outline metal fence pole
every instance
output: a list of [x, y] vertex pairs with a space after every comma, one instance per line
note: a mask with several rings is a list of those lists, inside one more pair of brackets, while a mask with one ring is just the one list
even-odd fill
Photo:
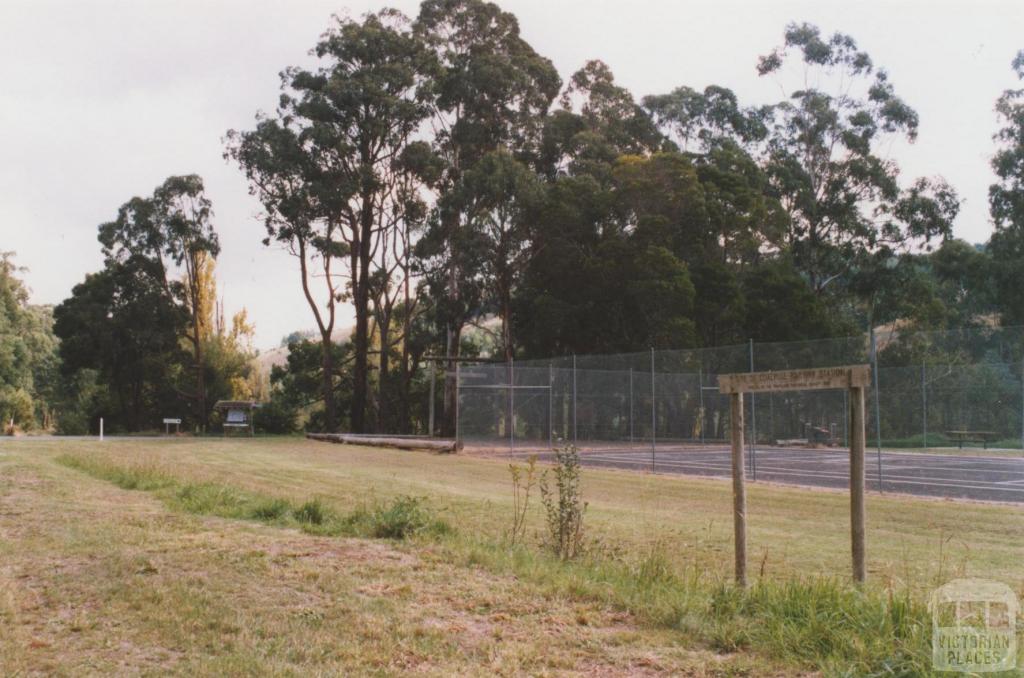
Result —
[[881, 445], [880, 408], [880, 398], [879, 375], [877, 348], [877, 339], [873, 328], [870, 329], [870, 348], [874, 388], [874, 402], [877, 450], [877, 466], [878, 488], [880, 493], [883, 489], [883, 479]]
[[926, 372], [926, 367], [924, 362], [921, 363], [921, 381], [922, 403], [922, 427], [923, 434], [922, 447], [927, 449], [927, 435], [928, 431], [927, 418], [927, 395]]
[[549, 441], [549, 448], [553, 446], [553, 390], [554, 382], [552, 365], [549, 362], [548, 406]]
[[435, 420], [435, 378], [436, 366], [434, 361], [430, 361], [429, 401], [428, 432], [428, 436], [433, 436], [435, 428], [434, 426]]
[[654, 470], [655, 462], [656, 436], [656, 401], [655, 378], [655, 358], [653, 346], [650, 350], [651, 362], [651, 372], [652, 418], [651, 456], [652, 464], [652, 471]]
[[461, 385], [460, 381], [460, 371], [461, 363], [457, 362], [456, 365], [456, 401], [455, 405], [456, 441], [456, 449], [461, 448], [460, 413], [460, 404], [461, 396], [460, 389]]
[[704, 427], [706, 419], [704, 405], [704, 391], [702, 375], [702, 363], [698, 367], [699, 404], [700, 428], [700, 441], [703, 446], [705, 439]]
[[510, 355], [509, 362], [509, 421], [508, 419], [510, 442], [510, 449], [514, 450], [515, 438], [515, 421], [514, 398], [514, 358]]
[[576, 444], [578, 440], [577, 435], [577, 381], [576, 356], [574, 353], [572, 359], [572, 396], [573, 405], [572, 414], [573, 436], [573, 443]]
[[[757, 431], [755, 402], [756, 404], [755, 394], [751, 392], [750, 396], [752, 433], [750, 443], [750, 461], [752, 477], [752, 481], [756, 481], [756, 447]], [[754, 343], [752, 337], [749, 341], [749, 351], [750, 373], [754, 372]]]
[[634, 414], [633, 391], [633, 369], [631, 366], [629, 369], [629, 434], [630, 446], [632, 447], [634, 440]]

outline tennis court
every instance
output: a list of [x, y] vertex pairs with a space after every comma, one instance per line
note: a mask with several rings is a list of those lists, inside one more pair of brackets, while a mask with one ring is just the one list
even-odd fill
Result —
[[[880, 456], [881, 470], [879, 475], [879, 454], [868, 450], [867, 484], [868, 490], [938, 497], [991, 501], [1024, 503], [1024, 458], [969, 456], [883, 451]], [[581, 448], [581, 463], [586, 466], [668, 474], [726, 477], [731, 476], [731, 454], [726, 446], [659, 445], [653, 451], [651, 446], [618, 446], [603, 443]], [[753, 453], [747, 452], [747, 479], [814, 487], [847, 488], [849, 481], [849, 452], [841, 448], [759, 447]], [[502, 452], [502, 456], [521, 457], [536, 453], [541, 460], [551, 459], [551, 451], [518, 449]]]

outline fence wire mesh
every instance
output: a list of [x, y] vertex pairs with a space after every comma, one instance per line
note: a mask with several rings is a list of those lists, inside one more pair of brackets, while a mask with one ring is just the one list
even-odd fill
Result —
[[[469, 447], [497, 450], [540, 450], [571, 442], [584, 451], [651, 451], [651, 464], [657, 465], [659, 452], [725, 449], [729, 434], [729, 398], [718, 393], [718, 375], [727, 373], [871, 364], [874, 383], [867, 393], [867, 432], [869, 445], [878, 450], [877, 484], [883, 476], [881, 451], [939, 451], [943, 448], [1001, 450], [1021, 449], [1024, 438], [1024, 332], [1021, 327], [1001, 328], [982, 327], [930, 333], [893, 331], [803, 342], [761, 343], [687, 350], [655, 350], [627, 354], [570, 356], [505, 364], [463, 365], [458, 380], [458, 438]], [[844, 449], [848, 444], [849, 401], [846, 390], [749, 394], [745, 401], [746, 439], [751, 448], [750, 467], [754, 472], [758, 450], [791, 448]]]

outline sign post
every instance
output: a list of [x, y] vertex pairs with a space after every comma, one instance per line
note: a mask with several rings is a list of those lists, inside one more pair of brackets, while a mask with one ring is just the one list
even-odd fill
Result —
[[869, 385], [871, 374], [869, 364], [812, 369], [724, 374], [719, 376], [719, 392], [731, 395], [732, 464], [735, 543], [735, 576], [737, 584], [746, 587], [746, 504], [743, 451], [743, 393], [803, 390], [848, 389], [850, 408], [850, 483], [851, 535], [853, 580], [861, 585], [866, 579], [865, 550], [865, 469], [864, 462], [866, 437], [865, 426], [865, 390]]
[[735, 581], [741, 587], [747, 587], [746, 562], [746, 504], [744, 446], [744, 412], [742, 391], [730, 394], [731, 436], [734, 524]]

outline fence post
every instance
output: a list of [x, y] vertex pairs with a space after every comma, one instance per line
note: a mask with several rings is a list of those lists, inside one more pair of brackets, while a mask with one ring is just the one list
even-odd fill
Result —
[[435, 412], [435, 373], [436, 367], [434, 361], [430, 361], [429, 401], [428, 412], [429, 410], [428, 423], [428, 436], [432, 437], [434, 434]]
[[735, 582], [742, 587], [747, 587], [746, 560], [746, 506], [744, 450], [743, 393], [732, 393], [730, 399], [733, 495], [734, 513], [734, 542]]
[[572, 354], [572, 400], [573, 404], [572, 415], [573, 439], [574, 446], [578, 442], [577, 433], [577, 380], [576, 359], [576, 355]]
[[634, 440], [634, 414], [633, 391], [633, 369], [631, 366], [629, 369], [629, 434], [630, 446], [632, 447]]
[[928, 431], [927, 420], [927, 395], [926, 372], [926, 366], [924, 362], [921, 363], [921, 381], [922, 403], [923, 449], [927, 450], [927, 435]]
[[[752, 432], [750, 444], [750, 448], [751, 458], [750, 462], [752, 475], [752, 480], [756, 482], [756, 449], [757, 427], [756, 423], [755, 394], [751, 392], [750, 396], [751, 410], [751, 420]], [[754, 343], [752, 337], [749, 341], [749, 352], [750, 372], [754, 373]]]
[[552, 364], [549, 361], [548, 407], [549, 441], [549, 448], [553, 447], [553, 388], [554, 384]]
[[854, 581], [858, 584], [863, 584], [866, 576], [865, 557], [865, 500], [864, 496], [865, 474], [865, 438], [864, 387], [854, 387], [849, 390], [850, 396], [851, 443], [850, 448], [850, 484], [852, 556]]
[[703, 392], [704, 390], [702, 376], [702, 359], [701, 363], [698, 367], [699, 404], [700, 428], [700, 441], [703, 446], [705, 439], [704, 429], [706, 418], [704, 408], [704, 399]]
[[460, 415], [461, 385], [460, 373], [461, 363], [460, 362], [456, 362], [456, 374], [455, 378], [456, 384], [455, 412], [456, 434], [456, 448], [457, 450], [461, 448]]
[[873, 326], [870, 331], [870, 347], [874, 393], [874, 403], [877, 449], [877, 467], [878, 489], [880, 493], [883, 491], [883, 478], [881, 446], [880, 409], [880, 397], [879, 374], [877, 350], [877, 341]]
[[1021, 383], [1022, 387], [1021, 394], [1021, 436], [1022, 454], [1024, 454], [1024, 357], [1022, 357], [1021, 364]]
[[509, 356], [509, 369], [508, 373], [509, 383], [509, 417], [508, 421], [510, 441], [510, 449], [514, 450], [515, 438], [515, 421], [514, 398], [514, 357]]
[[655, 360], [653, 346], [650, 350], [651, 362], [651, 381], [652, 409], [652, 426], [651, 449], [652, 471], [654, 470], [655, 464], [656, 436], [656, 401], [655, 378]]

